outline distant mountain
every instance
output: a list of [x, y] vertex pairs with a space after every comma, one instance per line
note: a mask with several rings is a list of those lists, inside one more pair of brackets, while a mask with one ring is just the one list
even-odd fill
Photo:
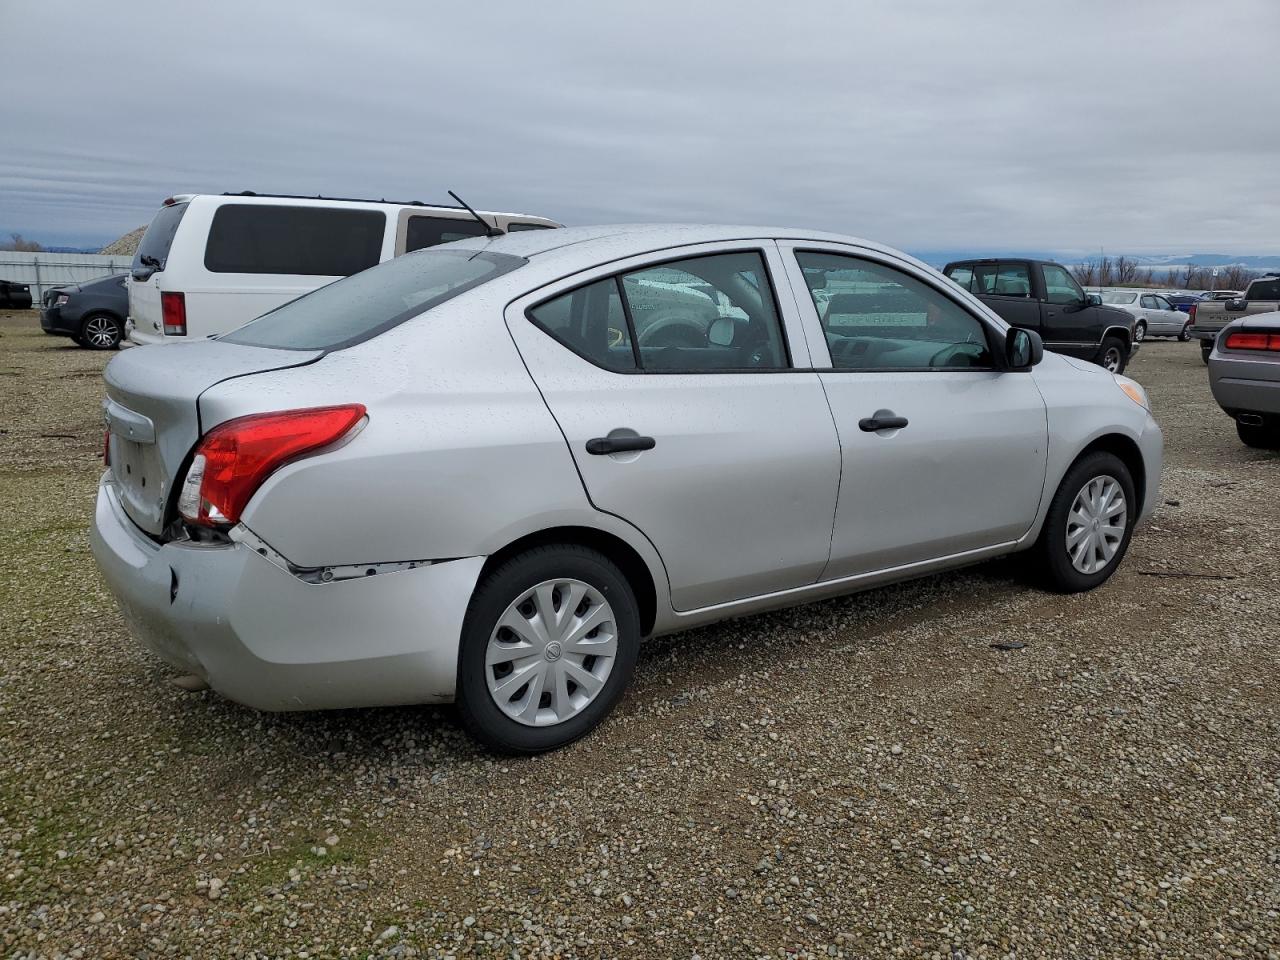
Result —
[[[1140, 266], [1163, 269], [1185, 266], [1210, 267], [1226, 267], [1238, 265], [1247, 269], [1273, 271], [1280, 270], [1280, 254], [1264, 255], [1236, 255], [1205, 253], [1195, 254], [1137, 254], [1124, 251], [1107, 250], [1106, 255], [1113, 260], [1120, 256], [1135, 260]], [[912, 250], [912, 255], [935, 267], [941, 267], [949, 262], [965, 259], [1001, 257], [1053, 260], [1068, 265], [1072, 265], [1100, 258], [1101, 252], [989, 249], [967, 250], [954, 249], [950, 250]]]
[[48, 246], [46, 246], [43, 252], [60, 253], [98, 254], [98, 248], [94, 247], [49, 246]]

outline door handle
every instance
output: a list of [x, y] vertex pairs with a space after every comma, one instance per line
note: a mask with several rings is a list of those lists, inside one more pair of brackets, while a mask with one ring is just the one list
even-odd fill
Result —
[[875, 416], [861, 419], [858, 425], [863, 432], [874, 432], [887, 429], [901, 429], [908, 426], [907, 418], [899, 416]]
[[653, 449], [656, 445], [655, 438], [643, 436], [620, 436], [618, 437], [599, 437], [590, 439], [585, 443], [586, 451], [592, 455], [604, 455], [623, 452], [642, 451]]

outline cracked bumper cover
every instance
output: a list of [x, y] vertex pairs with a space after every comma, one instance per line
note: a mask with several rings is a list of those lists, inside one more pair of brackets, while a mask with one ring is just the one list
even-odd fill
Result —
[[445, 702], [454, 698], [459, 640], [466, 609], [485, 558], [458, 559], [365, 577], [313, 584], [293, 575], [245, 544], [154, 543], [127, 518], [108, 472], [99, 486], [91, 543], [96, 561], [134, 635], [173, 667], [200, 675], [221, 695], [255, 708], [274, 711]]

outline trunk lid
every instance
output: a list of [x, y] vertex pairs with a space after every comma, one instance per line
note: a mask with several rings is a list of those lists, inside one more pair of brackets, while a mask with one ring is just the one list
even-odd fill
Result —
[[174, 485], [182, 481], [181, 473], [192, 449], [202, 434], [198, 402], [201, 394], [214, 385], [236, 377], [309, 364], [323, 355], [323, 351], [301, 351], [263, 348], [206, 340], [187, 343], [175, 343], [124, 350], [107, 365], [104, 375], [107, 397], [104, 403], [111, 470], [127, 514], [143, 530], [158, 537], [168, 521]]

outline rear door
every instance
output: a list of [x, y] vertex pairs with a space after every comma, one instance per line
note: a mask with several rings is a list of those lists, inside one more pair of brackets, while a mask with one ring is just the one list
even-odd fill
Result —
[[1040, 308], [1035, 296], [1033, 277], [1028, 262], [1015, 260], [999, 261], [992, 260], [949, 266], [946, 274], [966, 289], [978, 296], [1004, 320], [1012, 325], [1039, 332], [1041, 325]]
[[686, 247], [598, 268], [554, 284], [507, 307], [507, 324], [529, 369], [560, 426], [593, 504], [630, 522], [652, 541], [666, 565], [674, 608], [683, 611], [814, 583], [827, 561], [840, 471], [839, 443], [819, 377], [809, 369], [809, 356], [785, 279], [775, 294], [779, 255], [771, 240]]
[[1033, 523], [1042, 493], [1046, 467], [1047, 423], [1044, 402], [1029, 371], [1002, 371], [997, 358], [1004, 332], [971, 312], [921, 269], [874, 251], [782, 243], [783, 255], [793, 257], [808, 289], [814, 291], [808, 316], [816, 366], [829, 368], [820, 374], [839, 433], [843, 460], [830, 563], [822, 579], [838, 579], [965, 554], [1018, 540]]

